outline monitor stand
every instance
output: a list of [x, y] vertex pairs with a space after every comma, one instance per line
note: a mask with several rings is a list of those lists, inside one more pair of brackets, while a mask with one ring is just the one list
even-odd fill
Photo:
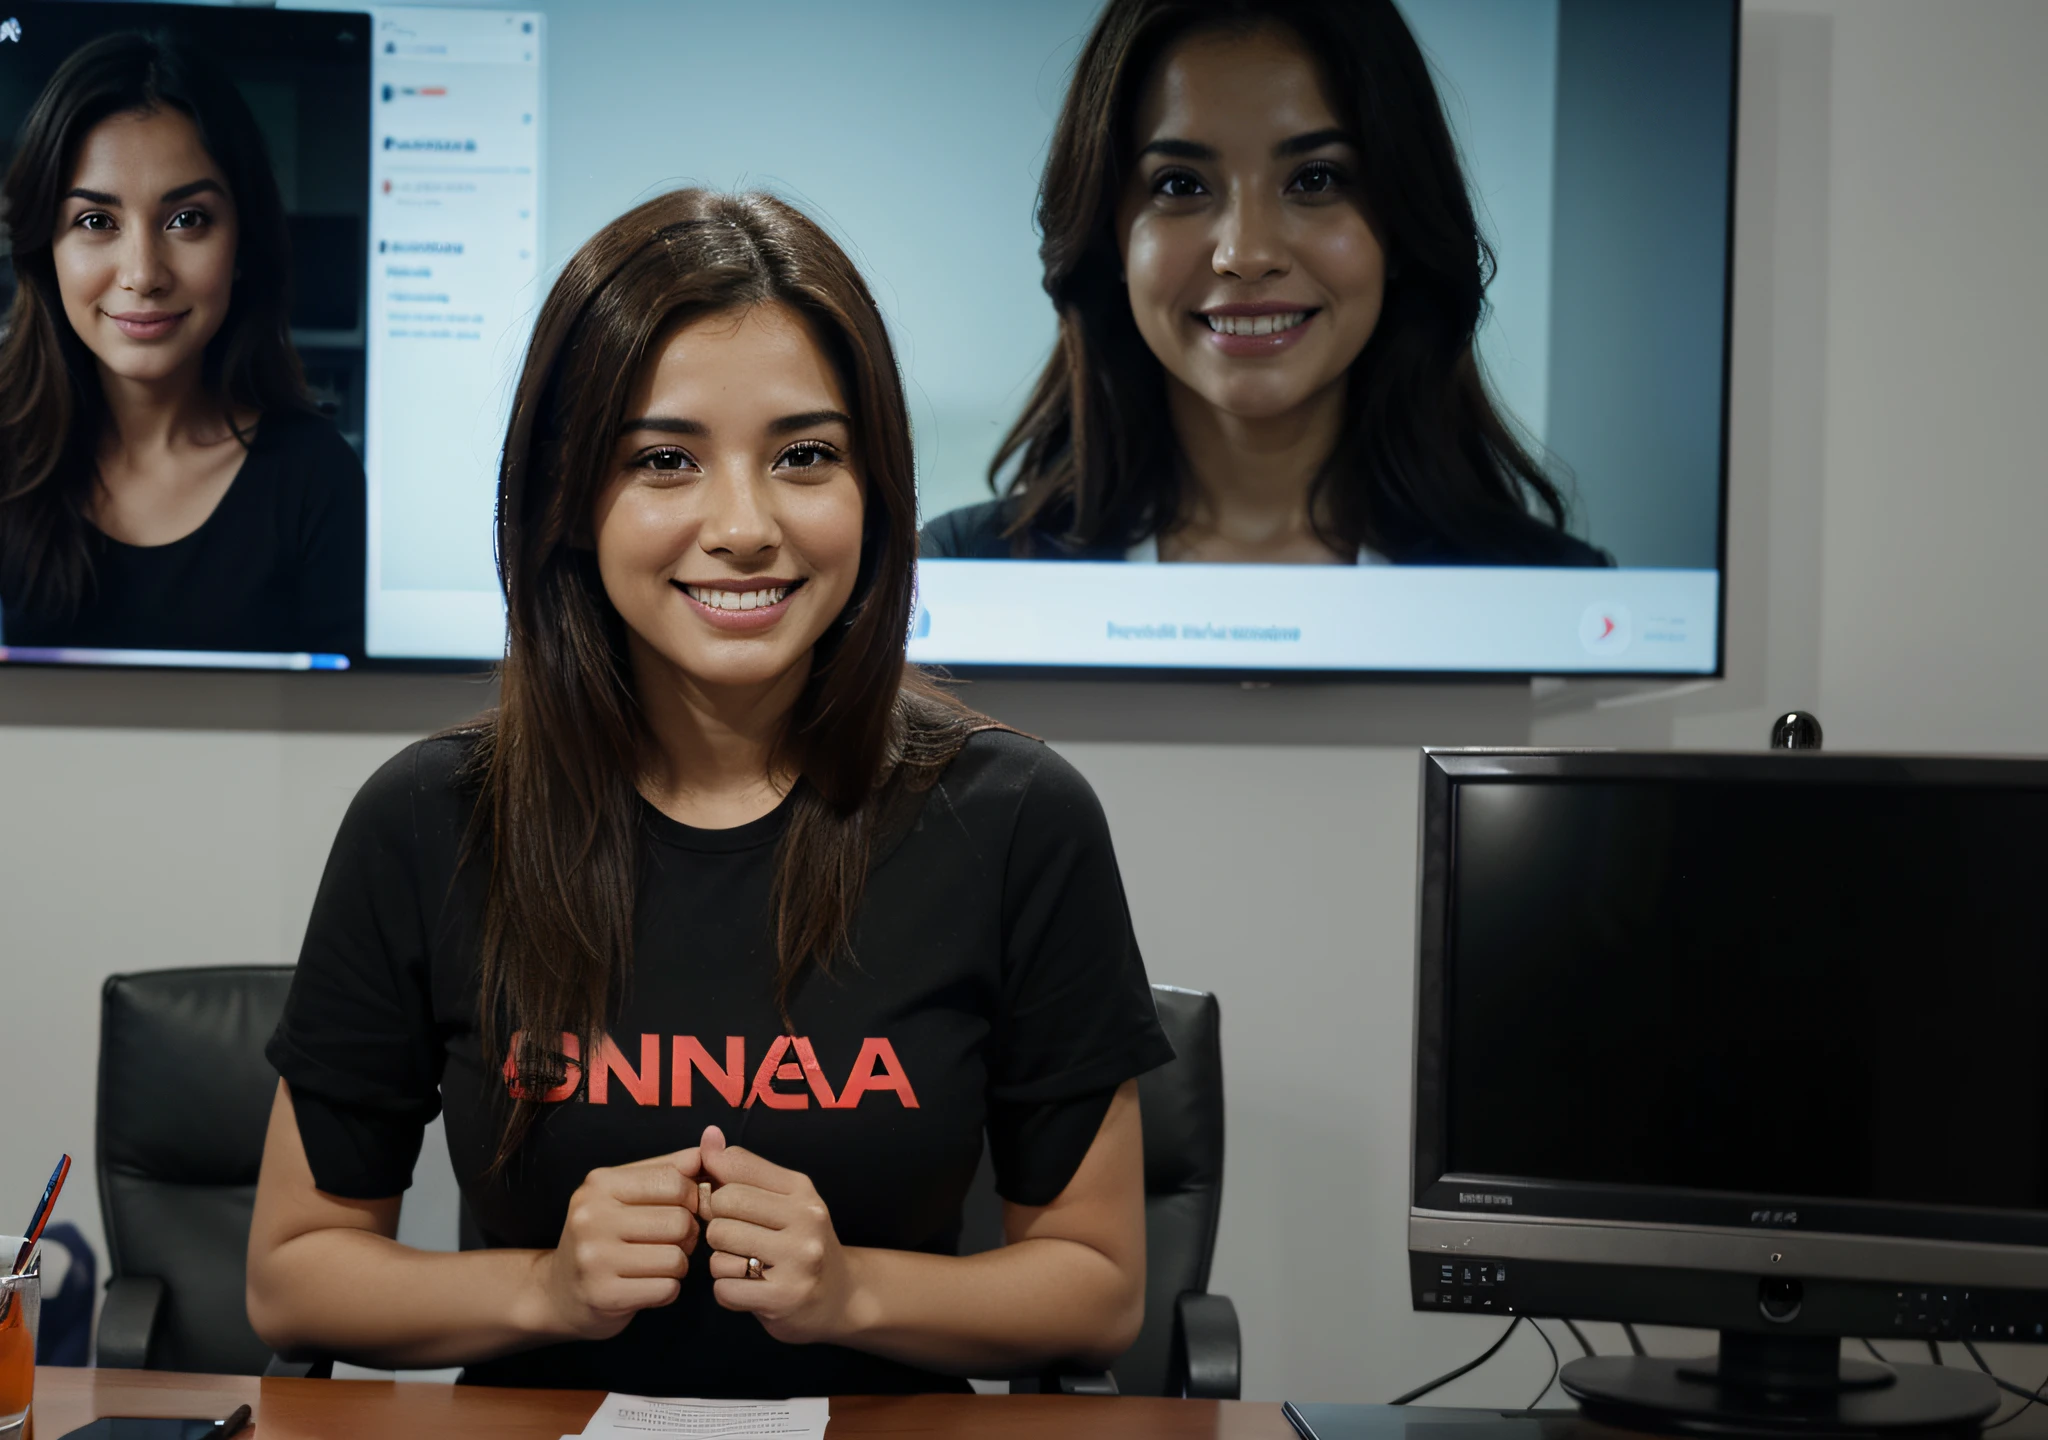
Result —
[[2000, 1394], [1991, 1378], [1978, 1372], [1927, 1365], [1884, 1365], [1841, 1356], [1837, 1337], [1721, 1332], [1719, 1357], [1683, 1360], [1630, 1356], [1583, 1357], [1562, 1367], [1561, 1384], [1591, 1419], [1621, 1427], [1713, 1436], [1763, 1435], [1787, 1436], [1878, 1432], [1893, 1435], [1974, 1433], [1999, 1406]]

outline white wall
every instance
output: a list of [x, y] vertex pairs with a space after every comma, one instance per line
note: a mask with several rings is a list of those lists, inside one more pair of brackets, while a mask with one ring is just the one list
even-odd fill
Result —
[[[2048, 309], [2037, 261], [2048, 213], [2048, 11], [2033, 0], [1771, 0], [1748, 11], [1737, 257], [1729, 680], [1671, 695], [1612, 686], [1491, 687], [980, 685], [977, 704], [1053, 740], [1086, 771], [1107, 804], [1154, 976], [1219, 991], [1224, 1005], [1231, 1155], [1215, 1287], [1236, 1297], [1246, 1327], [1248, 1396], [1380, 1400], [1482, 1348], [1485, 1323], [1408, 1312], [1404, 1263], [1416, 745], [1491, 742], [1761, 746], [1774, 710], [1815, 707], [1835, 748], [2048, 751], [2048, 491], [2035, 437]], [[473, 683], [400, 677], [135, 676], [0, 672], [0, 1215], [29, 1202], [59, 1148], [81, 1157], [64, 1211], [96, 1233], [90, 1153], [98, 984], [107, 973], [169, 965], [274, 962], [292, 957], [326, 847], [352, 788], [391, 750], [482, 703]], [[1549, 1362], [1532, 1339], [1444, 1396], [1498, 1405], [1525, 1403]], [[2006, 1368], [2038, 1377], [2039, 1354], [2015, 1351]]]

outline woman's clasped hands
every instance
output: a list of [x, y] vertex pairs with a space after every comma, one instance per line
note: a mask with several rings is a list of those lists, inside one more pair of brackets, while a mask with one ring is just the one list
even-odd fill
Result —
[[547, 1319], [541, 1328], [569, 1339], [607, 1339], [621, 1332], [636, 1312], [674, 1302], [702, 1232], [698, 1214], [697, 1147], [624, 1166], [592, 1170], [572, 1195], [558, 1246], [537, 1256], [536, 1276]]
[[539, 1258], [537, 1279], [550, 1322], [546, 1327], [569, 1338], [604, 1339], [620, 1333], [639, 1310], [662, 1307], [676, 1300], [701, 1237], [710, 1246], [707, 1264], [717, 1302], [726, 1309], [754, 1314], [772, 1337], [792, 1344], [831, 1340], [847, 1332], [856, 1288], [847, 1251], [839, 1242], [828, 1209], [807, 1177], [726, 1142], [720, 1128], [708, 1126], [699, 1146], [623, 1166], [593, 1170], [571, 1197], [559, 1244]]

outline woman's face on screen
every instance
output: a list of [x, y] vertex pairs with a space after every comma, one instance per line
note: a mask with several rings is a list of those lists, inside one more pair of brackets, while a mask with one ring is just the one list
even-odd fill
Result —
[[70, 188], [61, 201], [52, 257], [69, 324], [107, 373], [144, 384], [197, 375], [205, 347], [222, 325], [231, 304], [238, 236], [236, 211], [223, 174], [204, 147], [194, 123], [179, 110], [169, 108], [111, 116], [90, 130], [81, 148]]
[[1147, 82], [1134, 115], [1135, 154], [1116, 219], [1128, 293], [1136, 326], [1175, 384], [1224, 412], [1250, 420], [1284, 415], [1341, 381], [1377, 327], [1384, 293], [1386, 261], [1357, 182], [1358, 151], [1328, 102], [1316, 63], [1288, 31], [1267, 28], [1250, 34], [1198, 33], [1170, 49]]
[[849, 602], [861, 562], [864, 498], [848, 406], [833, 368], [800, 316], [773, 303], [717, 314], [684, 326], [659, 343], [634, 388], [613, 457], [613, 475], [596, 504], [595, 541], [603, 586], [628, 627], [637, 672], [652, 660], [682, 680], [706, 687], [763, 686], [807, 665], [812, 648]]

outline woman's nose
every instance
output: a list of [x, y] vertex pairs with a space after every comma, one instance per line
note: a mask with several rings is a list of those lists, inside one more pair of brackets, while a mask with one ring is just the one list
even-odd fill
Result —
[[1241, 191], [1232, 195], [1222, 210], [1211, 264], [1215, 274], [1249, 282], [1285, 274], [1289, 267], [1278, 207], [1259, 195]]
[[716, 475], [705, 489], [708, 508], [700, 532], [700, 544], [706, 551], [749, 559], [779, 546], [781, 533], [768, 496], [762, 493], [767, 482], [748, 475]]
[[163, 293], [172, 287], [175, 277], [164, 256], [162, 238], [152, 227], [136, 226], [122, 237], [117, 276], [118, 287], [142, 298]]

